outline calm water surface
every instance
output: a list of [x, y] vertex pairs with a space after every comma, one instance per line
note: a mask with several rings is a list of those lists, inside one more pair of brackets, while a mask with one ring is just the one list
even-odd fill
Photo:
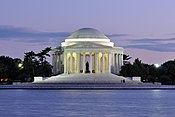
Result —
[[0, 117], [175, 117], [175, 90], [0, 90]]

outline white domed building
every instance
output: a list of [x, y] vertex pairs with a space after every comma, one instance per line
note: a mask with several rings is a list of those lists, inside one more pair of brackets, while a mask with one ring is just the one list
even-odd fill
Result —
[[34, 77], [34, 83], [121, 83], [122, 80], [125, 80], [125, 83], [131, 83], [135, 82], [128, 79], [118, 75], [122, 65], [123, 65], [123, 53], [124, 49], [121, 47], [115, 47], [113, 42], [109, 41], [111, 40], [103, 34], [97, 30], [92, 28], [83, 28], [74, 32], [61, 43], [61, 47], [55, 48], [52, 49], [52, 57], [53, 73], [56, 75], [48, 78], [38, 77]]
[[[53, 51], [53, 73], [56, 74], [62, 73], [67, 74], [77, 74], [84, 73], [82, 74], [89, 73], [109, 73], [118, 74], [122, 65], [123, 65], [123, 51], [124, 49], [120, 47], [115, 47], [113, 42], [110, 42], [110, 39], [103, 34], [97, 30], [92, 28], [83, 28], [74, 32], [68, 37], [64, 40], [66, 41], [61, 43], [61, 48], [62, 46], [63, 50], [60, 50], [60, 48], [54, 48]], [[60, 55], [60, 51], [65, 51], [63, 52]]]

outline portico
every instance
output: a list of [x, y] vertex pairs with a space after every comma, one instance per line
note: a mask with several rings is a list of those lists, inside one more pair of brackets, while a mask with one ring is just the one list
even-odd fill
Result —
[[69, 52], [65, 53], [66, 62], [65, 60], [64, 66], [65, 70], [64, 73], [85, 73], [86, 71], [86, 62], [88, 62], [89, 66], [89, 70], [90, 72], [88, 73], [110, 73], [111, 71], [111, 64], [110, 66], [111, 60], [110, 62], [111, 58], [111, 54], [106, 52], [91, 52], [93, 51], [87, 52], [79, 52], [75, 51], [77, 52]]

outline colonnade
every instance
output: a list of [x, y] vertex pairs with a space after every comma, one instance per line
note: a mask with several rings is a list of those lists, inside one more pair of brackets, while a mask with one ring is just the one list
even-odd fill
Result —
[[[89, 64], [89, 69], [90, 73], [113, 73], [118, 74], [119, 71], [121, 66], [123, 65], [123, 55], [121, 54], [112, 53], [104, 52], [64, 52], [64, 73], [86, 73], [86, 64], [87, 60]], [[86, 59], [89, 58], [89, 60]]]
[[52, 54], [52, 58], [53, 72], [54, 74], [58, 74], [63, 73], [62, 60], [62, 55], [60, 54], [54, 53], [56, 54]]
[[113, 54], [112, 61], [112, 68], [111, 72], [115, 74], [119, 74], [120, 69], [121, 71], [121, 66], [123, 66], [123, 54], [117, 53], [113, 53], [112, 56]]

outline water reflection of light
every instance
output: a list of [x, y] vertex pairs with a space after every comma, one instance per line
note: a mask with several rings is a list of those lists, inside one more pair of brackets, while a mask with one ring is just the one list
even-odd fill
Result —
[[162, 108], [163, 106], [161, 101], [162, 95], [161, 96], [162, 92], [161, 90], [152, 90], [152, 97], [150, 105], [151, 105], [152, 109], [152, 116], [156, 116], [155, 117], [159, 116], [160, 117], [160, 113], [156, 113], [159, 112]]
[[152, 91], [156, 92], [158, 91], [159, 93], [160, 91], [161, 90], [157, 89]]
[[160, 90], [152, 90], [153, 96], [153, 97], [158, 98], [160, 97]]

